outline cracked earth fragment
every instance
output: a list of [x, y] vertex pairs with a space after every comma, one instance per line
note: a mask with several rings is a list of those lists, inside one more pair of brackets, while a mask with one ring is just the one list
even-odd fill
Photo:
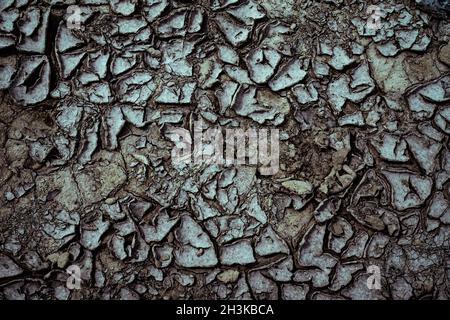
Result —
[[[449, 1], [342, 1], [216, 0], [207, 1], [139, 0], [7, 1], [0, 4], [0, 299], [289, 299], [449, 299], [450, 295], [450, 44]], [[279, 169], [273, 176], [251, 163], [174, 163], [173, 148], [188, 144], [193, 159], [199, 148], [195, 144], [195, 121], [201, 121], [204, 129], [279, 131]], [[67, 286], [71, 267], [80, 269], [80, 290], [73, 290]], [[380, 271], [379, 288], [367, 286], [375, 266]], [[368, 7], [376, 5], [380, 23], [373, 25]], [[191, 134], [191, 139], [179, 141], [173, 130]], [[74, 18], [68, 4], [78, 6], [81, 15]], [[211, 143], [201, 147], [211, 155]]]

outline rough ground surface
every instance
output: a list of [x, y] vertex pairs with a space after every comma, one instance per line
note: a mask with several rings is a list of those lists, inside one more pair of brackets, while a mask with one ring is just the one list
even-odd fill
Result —
[[[219, 0], [178, 1], [168, 0], [98, 0], [64, 1], [2, 0], [0, 6], [0, 299], [334, 299], [448, 299], [450, 295], [450, 44], [450, 22], [445, 16], [413, 1], [381, 1], [377, 4], [381, 20], [379, 29], [367, 24], [372, 12], [367, 1]], [[173, 144], [167, 132], [172, 127], [192, 128], [193, 120], [203, 119], [207, 126], [279, 128], [281, 137], [280, 170], [275, 176], [263, 176], [255, 166], [225, 167], [206, 165], [175, 167], [170, 161]], [[70, 290], [66, 285], [69, 265], [81, 267], [81, 289]], [[369, 266], [381, 268], [381, 290], [368, 289]], [[67, 6], [76, 3], [82, 8], [81, 29], [67, 28], [73, 17]]]

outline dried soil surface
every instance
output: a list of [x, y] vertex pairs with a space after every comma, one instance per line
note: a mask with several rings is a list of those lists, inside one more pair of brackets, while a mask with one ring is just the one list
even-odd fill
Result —
[[[450, 298], [450, 22], [443, 9], [435, 10], [426, 3], [445, 5], [445, 1], [375, 1], [211, 0], [181, 1], [170, 0], [0, 0], [0, 299], [441, 299]], [[226, 166], [204, 163], [177, 167], [171, 160], [174, 143], [170, 133], [173, 128], [192, 130], [196, 120], [202, 120], [206, 127], [280, 129], [280, 169], [275, 175], [265, 175], [254, 165]], [[380, 268], [380, 289], [366, 285], [374, 266]], [[66, 270], [80, 269], [80, 289], [70, 287], [73, 277]]]

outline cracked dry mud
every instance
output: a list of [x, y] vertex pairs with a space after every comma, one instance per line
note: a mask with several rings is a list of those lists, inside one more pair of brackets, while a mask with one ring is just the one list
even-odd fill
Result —
[[[0, 9], [0, 299], [449, 299], [450, 280], [450, 22], [443, 11], [427, 7], [427, 2], [445, 3], [441, 1], [368, 1], [199, 0], [195, 1], [156, 0], [1, 0]], [[254, 166], [223, 166], [200, 164], [180, 168], [171, 163], [170, 128], [192, 129], [193, 120], [203, 119], [207, 127], [280, 129], [280, 171], [267, 177]], [[67, 267], [75, 265], [81, 269], [81, 289], [69, 289]], [[379, 266], [381, 274], [381, 290], [367, 287], [368, 267]], [[377, 5], [381, 16], [380, 29], [368, 28], [369, 5]], [[81, 12], [80, 29], [67, 27], [72, 15], [67, 6], [79, 5]]]

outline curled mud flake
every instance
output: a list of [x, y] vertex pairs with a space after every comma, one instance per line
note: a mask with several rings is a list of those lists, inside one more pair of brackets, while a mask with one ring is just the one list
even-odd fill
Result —
[[362, 258], [364, 254], [366, 245], [369, 239], [369, 235], [364, 231], [359, 231], [350, 241], [347, 247], [343, 252], [342, 257], [345, 258]]
[[124, 237], [128, 236], [136, 232], [136, 227], [134, 223], [131, 219], [128, 218], [128, 219], [122, 221], [115, 224], [114, 225], [114, 229], [117, 231], [116, 234]]
[[419, 87], [408, 94], [407, 99], [410, 110], [414, 113], [414, 117], [418, 120], [422, 120], [429, 119], [433, 115], [438, 104], [448, 102], [450, 98], [448, 96], [448, 88], [450, 81], [450, 76], [445, 76], [440, 78], [429, 83]]
[[259, 203], [258, 196], [254, 195], [250, 197], [249, 198], [248, 202], [244, 204], [244, 208], [248, 210], [247, 211], [248, 215], [256, 219], [259, 223], [264, 224], [268, 223], [267, 222], [267, 216], [266, 212], [262, 209]]
[[273, 78], [269, 81], [268, 85], [272, 90], [277, 91], [285, 89], [290, 87], [300, 82], [306, 77], [309, 64], [309, 60], [300, 61], [299, 59], [293, 59], [283, 66], [280, 69]]
[[56, 122], [61, 129], [71, 137], [76, 137], [78, 133], [78, 126], [83, 114], [83, 103], [74, 99], [70, 100], [65, 100], [60, 102], [57, 107], [58, 113], [57, 112]]
[[330, 100], [330, 103], [336, 113], [340, 113], [345, 105], [347, 100], [356, 103], [363, 101], [375, 88], [375, 83], [369, 73], [369, 69], [368, 64], [364, 63], [352, 71], [351, 77], [344, 75], [333, 81], [328, 85], [327, 93]]
[[45, 216], [49, 221], [45, 223], [43, 227], [43, 231], [49, 236], [56, 240], [61, 246], [67, 243], [75, 237], [76, 227], [80, 223], [80, 219], [79, 214], [75, 212], [71, 213], [64, 211], [59, 211], [54, 217], [51, 215]]
[[418, 127], [418, 131], [423, 134], [425, 138], [429, 138], [437, 142], [442, 142], [444, 138], [444, 135], [436, 128], [429, 122], [424, 122], [426, 123], [421, 123]]
[[43, 163], [51, 151], [52, 151], [53, 147], [50, 142], [43, 142], [37, 141], [30, 144], [30, 155], [32, 159], [38, 162]]
[[63, 54], [59, 55], [59, 60], [61, 71], [61, 76], [65, 79], [69, 78], [79, 66], [86, 55], [84, 51], [79, 53], [73, 53]]
[[334, 275], [330, 289], [333, 291], [338, 291], [349, 284], [352, 280], [353, 278], [353, 274], [363, 269], [364, 267], [365, 266], [361, 263], [347, 263], [343, 264], [339, 263], [336, 268], [336, 272]]
[[299, 271], [298, 278], [305, 282], [311, 280], [315, 286], [320, 286], [320, 287], [328, 285], [329, 281], [329, 276], [337, 263], [337, 259], [331, 255], [322, 251], [326, 226], [313, 225], [302, 240], [299, 246], [298, 256], [300, 265], [306, 267], [316, 267], [316, 269], [312, 269], [308, 271]]
[[[128, 123], [130, 123], [136, 127], [140, 128], [146, 125], [148, 121], [145, 121], [145, 111], [143, 108], [139, 107], [133, 107], [128, 105], [124, 105], [121, 107], [124, 117]], [[141, 138], [137, 144], [137, 148], [144, 148], [146, 143], [146, 138]]]
[[195, 42], [191, 41], [187, 41], [179, 39], [175, 39], [164, 43], [162, 46], [162, 62], [167, 72], [178, 76], [185, 77], [189, 77], [193, 75], [193, 67], [191, 62], [187, 58], [194, 51]]
[[203, 194], [205, 197], [206, 198], [212, 200], [216, 197], [217, 193], [217, 182], [218, 181], [214, 180], [213, 181], [206, 185], [203, 190]]
[[427, 211], [428, 216], [433, 219], [439, 219], [442, 223], [446, 224], [450, 224], [450, 202], [447, 200], [442, 192], [437, 192], [434, 196], [429, 207]]
[[378, 138], [371, 141], [371, 143], [375, 148], [378, 152], [381, 157], [385, 160], [395, 162], [409, 162], [409, 156], [407, 152], [407, 144], [405, 140], [398, 136], [390, 134], [384, 134], [383, 136]]
[[12, 277], [19, 275], [23, 273], [23, 269], [15, 263], [12, 259], [7, 256], [3, 254], [0, 254], [0, 279]]
[[111, 10], [115, 13], [126, 16], [128, 16], [134, 13], [136, 8], [136, 4], [139, 2], [136, 0], [111, 0], [110, 2]]
[[361, 273], [355, 277], [355, 280], [349, 285], [340, 292], [345, 297], [354, 300], [386, 300], [385, 294], [383, 290], [376, 290], [370, 289], [367, 285], [368, 279], [371, 274], [365, 273]]
[[335, 197], [331, 197], [327, 199], [322, 201], [317, 207], [314, 211], [314, 216], [316, 220], [318, 223], [322, 223], [329, 220], [335, 216], [340, 208], [341, 204], [341, 200], [339, 198]]
[[[196, 197], [192, 196], [191, 197], [191, 205], [192, 209], [196, 215], [197, 219], [202, 220], [203, 220], [220, 215], [220, 213], [218, 209], [207, 201], [205, 201], [203, 197], [200, 195]], [[228, 201], [228, 198], [225, 193], [226, 200]], [[220, 197], [219, 198], [219, 202], [221, 202]]]
[[367, 63], [363, 63], [356, 68], [356, 69], [351, 72], [351, 78], [350, 87], [352, 91], [348, 99], [353, 102], [357, 103], [361, 101], [369, 94], [373, 91], [375, 87], [375, 83], [370, 74], [369, 67]]
[[268, 256], [281, 253], [285, 254], [289, 254], [289, 248], [284, 240], [275, 232], [271, 226], [267, 226], [261, 233], [256, 242], [255, 248], [255, 252], [260, 256]]
[[418, 176], [411, 173], [401, 172], [384, 171], [382, 172], [390, 183], [391, 189], [392, 204], [396, 209], [401, 211], [406, 209], [419, 207], [424, 203], [431, 193], [433, 184], [432, 180], [427, 177]]
[[133, 74], [122, 79], [118, 84], [116, 92], [120, 97], [120, 101], [124, 103], [130, 103], [135, 104], [141, 106], [145, 106], [150, 97], [156, 89], [156, 85], [153, 80], [151, 74], [145, 71], [134, 71]]
[[259, 300], [274, 300], [278, 299], [278, 288], [275, 282], [264, 276], [261, 271], [254, 271], [249, 273], [248, 278], [248, 282], [255, 298]]
[[289, 282], [292, 280], [293, 274], [294, 265], [293, 264], [293, 260], [291, 256], [287, 256], [279, 259], [272, 264], [270, 266], [265, 273], [266, 274], [272, 279], [277, 282]]
[[254, 25], [255, 21], [261, 19], [265, 17], [265, 13], [263, 9], [256, 1], [248, 0], [237, 6], [234, 6], [226, 10], [227, 12], [247, 25]]
[[107, 104], [113, 102], [113, 97], [110, 85], [106, 82], [99, 82], [79, 89], [76, 93], [81, 98], [94, 104]]
[[101, 209], [113, 220], [120, 220], [126, 217], [126, 215], [124, 211], [123, 211], [119, 202], [111, 203], [108, 202], [101, 205]]
[[225, 245], [221, 246], [220, 257], [221, 264], [230, 266], [233, 265], [245, 265], [254, 263], [256, 260], [254, 256], [253, 250], [250, 240], [240, 240], [230, 244]]
[[359, 127], [364, 126], [365, 123], [364, 118], [362, 112], [354, 112], [356, 113], [348, 114], [343, 116], [338, 119], [338, 124], [341, 126], [357, 126]]
[[147, 243], [156, 242], [161, 242], [178, 222], [179, 218], [178, 216], [170, 217], [165, 210], [158, 213], [154, 218], [151, 225], [147, 222], [143, 222], [139, 226], [144, 238]]
[[19, 104], [25, 106], [33, 105], [43, 101], [48, 97], [50, 86], [50, 65], [47, 57], [38, 55], [36, 56], [31, 56], [23, 57], [20, 62], [20, 66], [10, 89], [10, 93], [14, 100]]
[[[250, 85], [254, 82], [250, 79], [249, 74], [247, 70], [237, 66], [233, 66], [227, 65], [223, 68], [227, 74], [234, 82], [230, 81], [228, 82], [232, 83], [236, 82], [240, 84], [245, 84]], [[227, 97], [232, 99], [232, 96]]]
[[218, 191], [217, 198], [220, 204], [224, 210], [228, 213], [234, 213], [238, 204], [239, 200], [239, 198], [237, 193], [237, 189], [234, 185], [226, 190], [225, 189], [221, 189]]
[[80, 244], [84, 247], [90, 250], [94, 250], [100, 246], [102, 235], [108, 230], [110, 225], [109, 221], [103, 219], [102, 215], [97, 216], [92, 222], [83, 223], [81, 227], [81, 233]]
[[153, 256], [155, 260], [156, 266], [160, 268], [164, 268], [168, 267], [171, 263], [173, 259], [173, 247], [170, 245], [166, 243], [167, 244], [159, 245], [154, 245], [152, 248]]
[[413, 297], [413, 289], [411, 285], [402, 277], [399, 277], [395, 282], [391, 284], [390, 289], [392, 293], [392, 298], [395, 300], [408, 300]]
[[290, 105], [287, 99], [268, 90], [258, 90], [254, 87], [244, 86], [241, 86], [236, 94], [234, 108], [237, 114], [242, 116], [246, 116], [261, 124], [265, 122], [271, 121], [273, 124], [278, 125], [284, 122], [286, 116], [290, 110]]
[[200, 31], [202, 27], [203, 21], [203, 16], [204, 14], [201, 8], [192, 7], [194, 8], [188, 9], [183, 8], [181, 9], [175, 10], [168, 16], [159, 21], [156, 27], [156, 31], [158, 35], [162, 38], [167, 38], [179, 36], [185, 36], [192, 33], [196, 33]]
[[448, 134], [450, 134], [450, 107], [442, 107], [436, 114], [434, 120], [435, 124], [444, 132]]
[[217, 237], [216, 238], [217, 243], [221, 245], [224, 243], [243, 237], [246, 230], [246, 219], [239, 218], [235, 217], [236, 218], [230, 217], [225, 216], [223, 217], [217, 217], [213, 219], [207, 220], [205, 223], [205, 227], [213, 237]]
[[168, 86], [164, 86], [161, 91], [157, 94], [155, 98], [155, 102], [163, 104], [187, 104], [191, 103], [193, 94], [195, 89], [197, 85], [195, 82], [185, 82], [184, 84], [177, 86], [178, 85]]
[[336, 70], [340, 71], [352, 64], [355, 60], [350, 56], [349, 55], [346, 50], [339, 46], [337, 46], [333, 48], [332, 52], [332, 56], [331, 60], [329, 60], [328, 64]]
[[199, 224], [195, 222], [192, 218], [184, 214], [181, 218], [181, 223], [179, 228], [175, 232], [176, 238], [179, 244], [174, 253], [175, 257], [175, 262], [182, 267], [192, 268], [209, 267], [214, 267], [218, 262], [215, 250], [212, 242], [207, 234], [203, 230]]
[[420, 35], [419, 35], [416, 41], [413, 45], [410, 50], [412, 51], [421, 52], [425, 52], [430, 44], [432, 39], [428, 34], [422, 34]]
[[307, 85], [301, 84], [298, 85], [293, 88], [292, 91], [297, 100], [300, 104], [306, 104], [310, 103], [317, 102], [319, 98], [319, 95], [317, 90], [313, 82], [309, 82]]
[[339, 217], [337, 220], [329, 225], [329, 238], [328, 243], [331, 250], [337, 253], [341, 253], [344, 248], [347, 244], [347, 243], [353, 235], [353, 230], [352, 226], [348, 221], [343, 218]]
[[[249, 52], [245, 59], [247, 67], [249, 71], [250, 77], [254, 82], [260, 84], [265, 83], [273, 76], [278, 65], [281, 59], [281, 55], [276, 51], [272, 49], [257, 48]], [[297, 68], [297, 71], [300, 70], [300, 66], [294, 64], [293, 68]], [[276, 82], [274, 87], [281, 85]]]
[[[93, 79], [100, 80], [105, 78], [107, 74], [108, 70], [108, 66], [110, 59], [110, 54], [106, 52], [98, 51], [97, 52], [91, 53], [89, 55], [89, 59], [87, 64], [89, 73]], [[79, 80], [83, 82], [81, 79]]]
[[314, 288], [323, 288], [328, 286], [330, 282], [328, 273], [323, 271], [319, 269], [308, 269], [304, 270], [297, 270], [294, 275], [293, 280], [293, 281], [301, 283], [311, 283]]
[[80, 47], [84, 44], [84, 40], [73, 30], [66, 27], [68, 26], [62, 21], [59, 25], [56, 35], [55, 43], [57, 52], [61, 54], [75, 49]]
[[295, 53], [299, 52], [304, 53], [309, 50], [305, 48], [301, 44], [299, 48], [295, 45], [294, 34], [295, 25], [291, 24], [284, 23], [280, 21], [273, 21], [268, 24], [257, 29], [258, 33], [259, 32], [265, 33], [265, 35], [259, 37], [261, 42], [260, 45], [262, 46], [266, 46], [278, 51], [284, 55], [291, 56]]
[[440, 48], [439, 55], [439, 60], [448, 66], [450, 66], [450, 44], [446, 44]]
[[233, 182], [236, 175], [236, 169], [234, 168], [230, 168], [221, 172], [220, 177], [219, 175], [218, 186], [221, 188], [225, 188], [231, 185]]
[[291, 191], [300, 196], [305, 196], [311, 194], [313, 190], [313, 186], [309, 181], [297, 180], [291, 180], [283, 182], [282, 181], [282, 186], [290, 191]]
[[377, 49], [383, 56], [388, 57], [393, 57], [397, 55], [400, 51], [400, 49], [397, 44], [393, 41], [392, 40], [385, 43], [377, 45]]
[[399, 45], [402, 50], [410, 49], [415, 42], [419, 34], [419, 30], [401, 30], [396, 33], [396, 41], [397, 39]]
[[123, 35], [135, 35], [140, 33], [143, 29], [147, 27], [147, 23], [144, 19], [140, 18], [120, 18], [115, 21], [115, 26], [117, 26], [117, 29], [116, 29], [112, 32], [117, 33]]
[[239, 54], [231, 47], [227, 45], [218, 45], [218, 56], [221, 61], [229, 64], [236, 65], [239, 63], [240, 57], [239, 59]]
[[299, 285], [291, 284], [283, 284], [281, 287], [281, 298], [284, 300], [306, 300], [306, 295], [308, 294], [309, 290], [309, 286], [306, 284], [297, 284]]
[[[167, 123], [168, 124], [175, 124], [180, 123], [183, 119], [184, 113], [183, 111], [173, 110], [166, 110], [161, 113], [157, 112], [156, 112], [158, 115], [157, 120], [158, 124], [163, 125]], [[152, 118], [151, 116], [148, 118]]]
[[16, 37], [12, 35], [8, 35], [0, 34], [0, 50], [6, 49], [12, 47], [16, 44]]
[[110, 69], [112, 73], [112, 74], [116, 76], [124, 73], [132, 69], [137, 63], [137, 54], [128, 51], [114, 56], [111, 61]]
[[0, 75], [1, 73], [0, 82], [0, 90], [10, 89], [9, 88], [12, 83], [17, 70], [17, 59], [14, 55], [9, 57], [0, 57]]
[[437, 143], [431, 139], [412, 134], [407, 137], [406, 140], [411, 151], [414, 157], [419, 164], [422, 169], [428, 174], [432, 173], [436, 165], [435, 161], [442, 147], [441, 143]]
[[96, 121], [90, 126], [86, 127], [84, 134], [85, 138], [82, 142], [81, 147], [81, 152], [79, 155], [78, 160], [81, 165], [84, 165], [90, 162], [94, 153], [98, 146], [99, 139], [98, 137], [98, 133], [100, 125], [100, 121]]
[[126, 251], [125, 250], [125, 238], [119, 235], [114, 234], [116, 235], [113, 235], [109, 242], [109, 246], [115, 257], [121, 260], [122, 260], [126, 259], [128, 255]]
[[104, 118], [102, 124], [106, 132], [104, 140], [106, 145], [108, 149], [113, 150], [118, 147], [118, 136], [120, 132], [125, 124], [125, 120], [120, 106], [115, 106], [109, 109]]
[[234, 4], [238, 3], [238, 0], [211, 0], [211, 7], [214, 11], [222, 9]]
[[372, 237], [368, 245], [366, 253], [369, 258], [378, 258], [382, 256], [384, 254], [385, 248], [389, 242], [389, 237], [381, 233], [375, 233]]
[[50, 8], [46, 8], [41, 11], [37, 8], [32, 8], [23, 17], [24, 19], [19, 21], [19, 29], [21, 33], [20, 39], [17, 45], [17, 50], [33, 53], [44, 54], [45, 52], [47, 40], [47, 33], [48, 23], [50, 12]]
[[156, 20], [167, 8], [169, 6], [170, 2], [169, 0], [146, 0], [144, 1], [143, 2], [143, 14], [145, 18], [148, 22], [152, 22]]
[[150, 202], [138, 200], [135, 200], [130, 203], [129, 203], [128, 207], [132, 216], [138, 221], [141, 221], [143, 217], [147, 214], [150, 209], [154, 208], [154, 206]]
[[14, 26], [20, 15], [20, 13], [18, 9], [14, 8], [11, 8], [7, 10], [0, 10], [0, 19], [2, 23], [0, 27], [0, 31], [7, 33], [10, 33], [14, 31]]
[[67, 137], [58, 134], [58, 135], [53, 138], [53, 144], [55, 147], [59, 156], [57, 159], [50, 160], [53, 165], [61, 165], [65, 164], [68, 160], [70, 160], [75, 153], [75, 140], [69, 139]]
[[221, 31], [225, 36], [227, 41], [234, 47], [238, 47], [245, 43], [249, 39], [252, 28], [251, 26], [247, 26], [238, 22], [238, 21], [225, 13], [221, 13], [216, 16], [215, 20], [218, 26]]
[[201, 88], [206, 89], [210, 88], [219, 81], [219, 77], [223, 70], [222, 66], [213, 55], [212, 57], [204, 60], [200, 65], [199, 75], [199, 80]]

